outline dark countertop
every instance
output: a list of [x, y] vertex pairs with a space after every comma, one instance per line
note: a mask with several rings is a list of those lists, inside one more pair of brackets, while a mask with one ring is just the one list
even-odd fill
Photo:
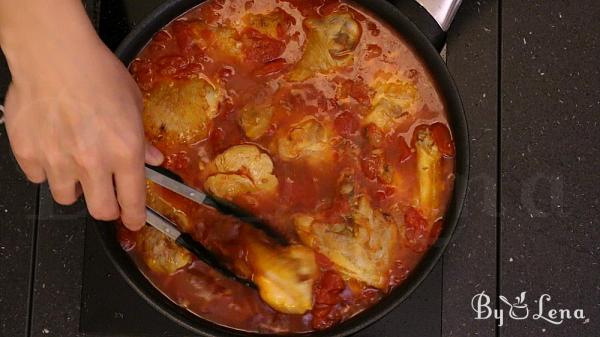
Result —
[[[467, 200], [456, 235], [443, 259], [410, 299], [380, 322], [357, 335], [361, 337], [520, 336], [593, 337], [600, 331], [600, 229], [597, 222], [600, 214], [600, 126], [600, 4], [595, 0], [568, 1], [464, 0], [448, 38], [447, 62], [460, 90], [468, 120], [471, 145], [471, 175]], [[0, 128], [0, 336], [139, 336], [152, 331], [148, 336], [181, 336], [185, 333], [138, 298], [110, 265], [86, 219], [86, 212], [81, 203], [67, 208], [54, 205], [46, 186], [39, 187], [26, 182], [11, 155], [4, 127]], [[471, 306], [473, 296], [483, 291], [491, 297], [493, 308], [497, 295], [504, 295], [511, 301], [524, 290], [532, 314], [538, 311], [537, 299], [545, 292], [553, 297], [544, 309], [583, 309], [588, 320], [568, 320], [557, 326], [541, 319], [511, 320], [508, 316], [500, 329], [493, 319], [477, 320]], [[104, 40], [113, 48], [128, 29], [160, 1], [102, 0], [102, 4], [89, 0], [88, 10], [100, 27]], [[5, 63], [0, 63], [0, 100], [3, 96], [10, 78]]]

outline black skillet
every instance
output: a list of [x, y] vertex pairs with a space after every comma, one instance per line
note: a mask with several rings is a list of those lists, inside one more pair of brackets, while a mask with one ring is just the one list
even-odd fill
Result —
[[[378, 320], [387, 314], [408, 297], [418, 286], [434, 267], [447, 246], [456, 227], [465, 197], [468, 177], [469, 155], [467, 126], [458, 91], [439, 53], [445, 41], [445, 32], [456, 8], [461, 0], [420, 0], [423, 6], [418, 5], [411, 0], [354, 0], [359, 6], [369, 10], [397, 31], [414, 49], [431, 73], [441, 95], [445, 101], [456, 147], [456, 177], [453, 195], [446, 213], [444, 226], [437, 242], [425, 255], [423, 259], [406, 281], [392, 291], [379, 302], [352, 318], [325, 331], [313, 332], [309, 336], [347, 336], [357, 332]], [[215, 337], [256, 336], [259, 334], [244, 332], [220, 326], [199, 317], [172, 302], [153, 286], [141, 273], [126, 252], [122, 250], [117, 240], [114, 225], [98, 222], [95, 226], [99, 232], [106, 250], [116, 267], [134, 290], [149, 303], [164, 315], [198, 335]], [[117, 56], [127, 65], [131, 62], [152, 37], [158, 31], [174, 19], [204, 0], [171, 0], [164, 3], [138, 24], [124, 40], [116, 51]], [[424, 7], [428, 8], [430, 15]]]

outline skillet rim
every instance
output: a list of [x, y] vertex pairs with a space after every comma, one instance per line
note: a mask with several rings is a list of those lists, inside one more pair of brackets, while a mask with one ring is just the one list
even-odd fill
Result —
[[[372, 13], [400, 35], [412, 48], [429, 71], [446, 106], [448, 120], [451, 128], [456, 149], [454, 190], [446, 212], [444, 226], [437, 241], [424, 255], [422, 259], [406, 280], [376, 303], [353, 317], [328, 329], [304, 333], [292, 333], [285, 336], [330, 336], [339, 337], [348, 336], [365, 328], [382, 318], [404, 301], [422, 282], [437, 264], [447, 247], [456, 229], [463, 208], [467, 190], [469, 167], [469, 142], [467, 122], [458, 90], [444, 62], [436, 49], [412, 21], [387, 0], [350, 0], [354, 3]], [[210, 337], [251, 336], [283, 336], [279, 334], [263, 334], [243, 331], [225, 327], [199, 317], [174, 303], [160, 292], [139, 270], [133, 261], [116, 240], [115, 224], [91, 220], [101, 238], [102, 245], [113, 264], [129, 285], [154, 308], [178, 324], [197, 334]], [[135, 26], [120, 44], [115, 53], [124, 64], [128, 65], [158, 31], [170, 22], [192, 8], [207, 0], [169, 0], [159, 6]]]

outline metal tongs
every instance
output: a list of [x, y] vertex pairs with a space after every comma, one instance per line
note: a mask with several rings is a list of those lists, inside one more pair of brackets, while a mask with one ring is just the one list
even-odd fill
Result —
[[[191, 235], [181, 232], [174, 223], [146, 204], [147, 223], [173, 240], [180, 246], [188, 250], [203, 262], [210, 266], [223, 275], [240, 283], [246, 286], [256, 289], [257, 287], [252, 281], [238, 276], [219, 260], [219, 258], [202, 244], [194, 240]], [[210, 205], [220, 210], [224, 206], [207, 195], [150, 168], [146, 167], [146, 178], [151, 181], [182, 196], [199, 204]], [[257, 221], [254, 217], [243, 216], [244, 220], [247, 219]], [[230, 209], [229, 215], [235, 215], [232, 211], [236, 209]]]

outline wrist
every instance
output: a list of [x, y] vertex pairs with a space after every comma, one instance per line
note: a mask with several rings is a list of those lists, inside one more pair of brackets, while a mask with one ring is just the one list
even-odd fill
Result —
[[52, 10], [49, 10], [47, 1], [33, 0], [23, 0], [20, 8], [10, 9], [3, 8], [12, 5], [0, 4], [0, 45], [7, 59], [11, 72], [20, 72], [26, 67], [30, 67], [37, 64], [52, 65], [54, 61], [59, 61], [70, 53], [78, 53], [103, 46], [85, 12], [80, 0], [67, 0], [52, 2]]

